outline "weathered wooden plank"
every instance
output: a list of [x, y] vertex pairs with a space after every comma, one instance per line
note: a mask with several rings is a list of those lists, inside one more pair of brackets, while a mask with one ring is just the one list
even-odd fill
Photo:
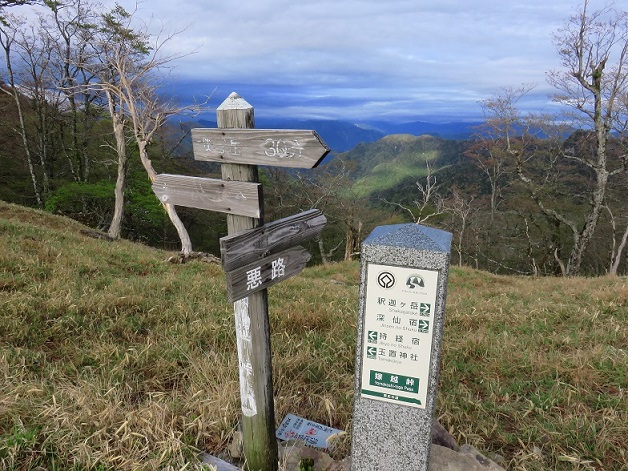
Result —
[[[268, 315], [268, 306], [267, 291], [263, 289], [233, 303], [239, 364], [241, 406], [242, 414], [240, 423], [242, 427], [244, 456], [249, 470], [278, 471], [278, 450], [275, 432], [274, 402], [270, 340], [270, 325]], [[217, 109], [217, 128], [254, 128], [254, 111], [252, 106], [236, 93], [232, 93]], [[227, 180], [235, 180], [259, 183], [257, 166], [225, 163], [221, 165], [222, 179]], [[263, 224], [263, 199], [261, 199], [260, 216], [256, 218], [227, 214], [228, 233], [233, 234], [256, 227]]]
[[241, 471], [241, 468], [233, 465], [217, 457], [215, 457], [206, 453], [203, 453], [202, 458], [202, 463], [210, 465], [218, 471]]
[[214, 161], [224, 163], [236, 163], [297, 168], [312, 168], [317, 166], [330, 150], [314, 130], [281, 130], [247, 129], [197, 128], [192, 130], [194, 159], [204, 161]]
[[230, 301], [236, 301], [245, 298], [251, 294], [269, 287], [301, 272], [311, 257], [310, 253], [301, 246], [295, 246], [273, 255], [268, 256], [256, 262], [226, 272], [228, 297]]
[[260, 217], [261, 184], [196, 177], [165, 174], [159, 174], [156, 178], [152, 186], [154, 192], [162, 202], [180, 206], [191, 207], [256, 218]]
[[220, 239], [221, 257], [224, 270], [228, 271], [253, 262], [260, 259], [265, 255], [272, 254], [299, 244], [307, 240], [315, 238], [320, 234], [327, 221], [319, 209], [312, 209], [265, 225], [239, 234], [225, 236]]

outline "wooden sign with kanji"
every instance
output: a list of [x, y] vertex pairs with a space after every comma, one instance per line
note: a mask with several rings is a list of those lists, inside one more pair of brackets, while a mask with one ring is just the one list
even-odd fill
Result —
[[227, 213], [228, 236], [221, 239], [221, 257], [227, 280], [228, 299], [234, 303], [234, 311], [239, 364], [243, 443], [246, 465], [249, 470], [278, 471], [278, 454], [275, 430], [267, 292], [267, 288], [300, 272], [310, 259], [310, 254], [298, 244], [320, 235], [326, 220], [319, 210], [311, 210], [263, 226], [263, 201], [257, 166], [264, 165], [298, 168], [312, 168], [317, 166], [330, 150], [314, 131], [290, 130], [254, 130], [253, 107], [233, 92], [217, 109], [218, 129], [192, 129], [194, 156], [196, 160], [221, 162], [222, 179], [215, 179], [162, 174], [157, 176], [153, 184], [153, 190], [160, 200], [165, 203]]

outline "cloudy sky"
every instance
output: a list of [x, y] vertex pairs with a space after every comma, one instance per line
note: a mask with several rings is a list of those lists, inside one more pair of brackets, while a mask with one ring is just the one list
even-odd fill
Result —
[[[476, 118], [482, 114], [477, 101], [495, 95], [503, 87], [517, 87], [523, 84], [537, 84], [526, 105], [536, 108], [549, 107], [548, 96], [551, 92], [544, 73], [561, 66], [551, 36], [579, 6], [579, 0], [239, 0], [145, 0], [137, 5], [136, 17], [148, 22], [152, 31], [180, 32], [166, 46], [171, 51], [191, 54], [176, 61], [173, 79], [177, 93], [185, 102], [192, 97], [213, 94], [211, 103], [215, 108], [231, 91], [236, 91], [255, 107], [256, 116], [285, 116], [345, 119], [356, 122], [369, 119], [431, 119], [452, 120]], [[136, 0], [117, 0], [128, 11], [135, 10]], [[601, 0], [590, 0], [595, 7], [601, 6]], [[114, 5], [114, 0], [103, 0], [105, 5]]]

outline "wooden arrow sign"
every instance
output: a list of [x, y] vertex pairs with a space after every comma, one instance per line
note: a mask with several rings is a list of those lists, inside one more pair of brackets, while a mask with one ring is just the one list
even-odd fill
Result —
[[312, 209], [247, 231], [221, 238], [220, 243], [222, 263], [225, 270], [232, 270], [236, 268], [256, 261], [269, 254], [275, 253], [301, 243], [307, 240], [315, 238], [320, 234], [327, 220], [320, 210]]
[[156, 178], [152, 186], [153, 191], [162, 202], [180, 206], [190, 207], [256, 218], [260, 217], [261, 184], [253, 183], [185, 176], [165, 174], [159, 174]]
[[330, 151], [329, 147], [323, 142], [315, 131], [307, 130], [285, 130], [202, 128], [192, 129], [194, 159], [202, 161], [211, 161], [225, 163], [231, 163], [299, 168], [315, 168]]
[[310, 253], [301, 246], [297, 246], [264, 258], [256, 262], [226, 272], [227, 282], [227, 294], [230, 302], [234, 302], [249, 296], [251, 294], [267, 288], [301, 272], [305, 267], [311, 257]]

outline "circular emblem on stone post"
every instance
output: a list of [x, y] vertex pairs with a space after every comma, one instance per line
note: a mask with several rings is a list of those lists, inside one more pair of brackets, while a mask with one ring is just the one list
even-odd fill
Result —
[[389, 272], [384, 271], [379, 274], [377, 278], [377, 282], [382, 288], [389, 289], [393, 287], [395, 283], [395, 278], [393, 274]]
[[412, 275], [408, 277], [406, 284], [410, 289], [415, 289], [418, 287], [425, 287], [425, 283], [423, 279], [420, 275], [416, 274], [412, 274]]

